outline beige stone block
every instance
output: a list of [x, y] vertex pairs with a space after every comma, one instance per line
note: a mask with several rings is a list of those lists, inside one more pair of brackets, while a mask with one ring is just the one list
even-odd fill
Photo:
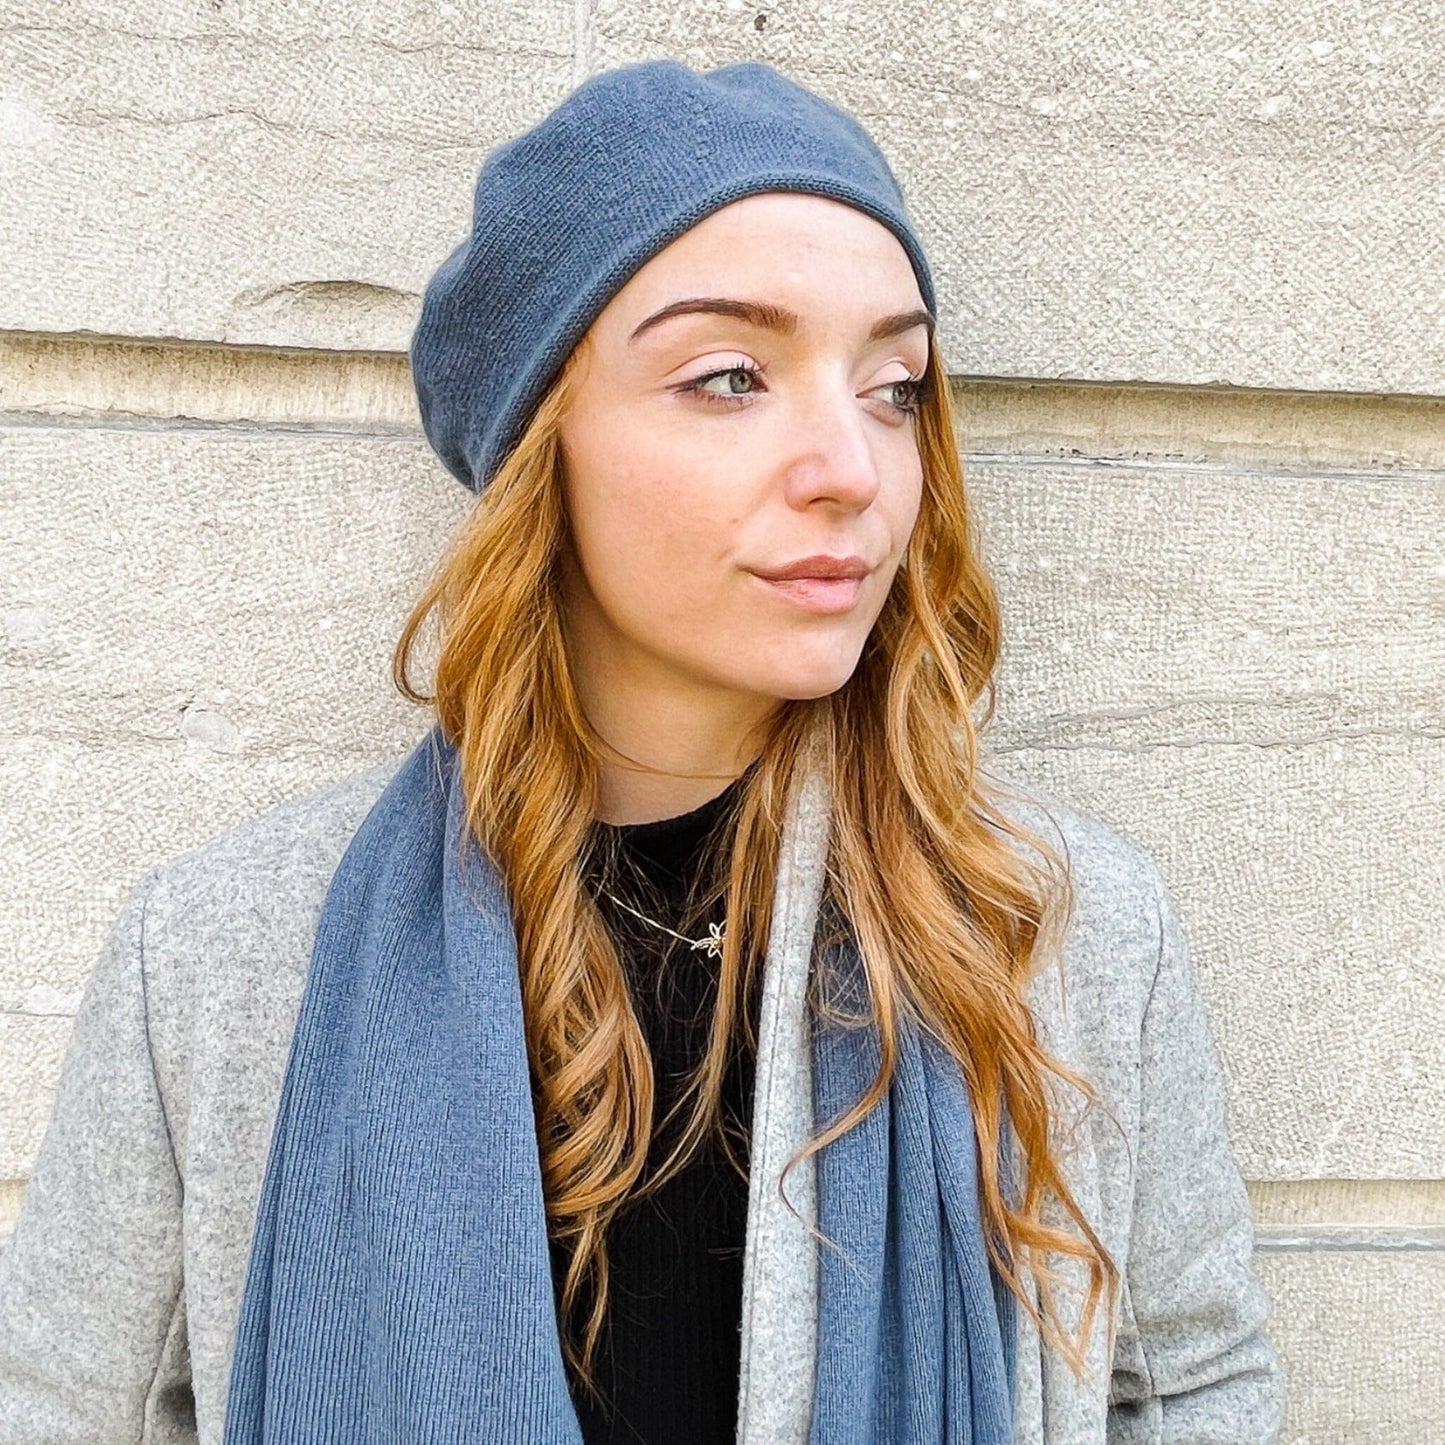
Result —
[[1256, 1230], [1268, 1231], [1272, 1237], [1301, 1237], [1306, 1233], [1336, 1237], [1383, 1231], [1423, 1238], [1435, 1232], [1445, 1233], [1445, 1179], [1339, 1179], [1254, 1180], [1247, 1183]]
[[82, 421], [190, 420], [281, 427], [311, 426], [340, 431], [419, 436], [422, 424], [408, 357], [402, 353], [365, 353], [43, 335], [0, 332], [0, 412], [25, 413], [36, 419], [73, 418]]
[[980, 463], [997, 460], [1088, 459], [1120, 462], [1207, 463], [1237, 471], [1376, 472], [1412, 468], [1445, 471], [1445, 398], [1328, 393], [1304, 393], [1146, 385], [967, 379], [955, 381], [954, 398], [961, 451]]
[[1002, 458], [968, 466], [967, 477], [989, 562], [1006, 609], [1004, 658], [1000, 674], [999, 747], [1183, 747], [1246, 742], [1260, 748], [1343, 742], [1366, 735], [1417, 743], [1438, 733], [1445, 705], [1445, 478], [1441, 471], [1324, 471], [1092, 461], [1060, 465]]
[[281, 800], [408, 750], [429, 726], [430, 714], [396, 695], [389, 678], [391, 652], [401, 621], [471, 500], [418, 438], [235, 429], [17, 426], [0, 432], [7, 491], [0, 517], [0, 779], [0, 828], [7, 864], [0, 872], [0, 1009], [27, 1015], [69, 1014], [124, 892], [148, 868]]
[[18, 1179], [0, 1181], [0, 1242], [12, 1232], [19, 1215], [25, 1192], [25, 1181]]
[[1415, 0], [1380, 20], [1364, 5], [1256, 3], [1196, 18], [1173, 8], [957, 5], [909, 12], [906, 26], [876, 8], [658, 6], [603, 0], [584, 11], [554, 3], [489, 9], [484, 37], [462, 12], [336, 12], [311, 3], [191, 12], [89, 11], [36, 0], [10, 11], [10, 78], [0, 117], [10, 180], [0, 218], [0, 327], [375, 350], [404, 349], [425, 279], [466, 232], [472, 181], [487, 149], [542, 117], [587, 71], [661, 54], [704, 68], [747, 57], [768, 60], [859, 115], [892, 157], [936, 269], [951, 369], [974, 376], [1057, 377], [1364, 391], [1445, 393], [1445, 206], [1434, 64], [1445, 30], [1436, 6]]
[[1438, 473], [1295, 474], [1081, 462], [1076, 465], [974, 464], [969, 479], [1002, 601], [1006, 637], [998, 716], [988, 745], [999, 771], [1036, 783], [1120, 827], [1155, 855], [1182, 910], [1227, 1068], [1232, 1128], [1246, 1174], [1258, 1178], [1445, 1178], [1445, 1077], [1439, 1066], [1445, 1011], [1439, 943], [1445, 922], [1445, 582], [1445, 491]]
[[1288, 1388], [1288, 1412], [1281, 1445], [1428, 1445], [1445, 1438], [1445, 1348], [1439, 1324], [1440, 1301], [1445, 1298], [1445, 1250], [1258, 1252], [1255, 1263], [1273, 1304], [1268, 1330], [1284, 1364]]
[[774, 64], [861, 118], [892, 160], [936, 272], [949, 369], [972, 376], [1132, 380], [1351, 391], [1445, 393], [1445, 151], [1438, 145], [1445, 105], [1438, 72], [1445, 18], [1432, 0], [1378, 7], [1321, 0], [1261, 0], [1202, 9], [1168, 4], [996, 4], [989, 0], [907, 7], [594, 0], [589, 69], [667, 54], [701, 67], [754, 58]]
[[467, 6], [334, 6], [311, 0], [262, 0], [244, 5], [61, 4], [54, 0], [20, 0], [7, 6], [0, 37], [6, 56], [0, 132], [5, 158], [0, 202], [0, 328], [193, 338], [290, 346], [404, 350], [425, 280], [468, 229], [474, 177], [487, 151], [540, 116], [565, 95], [573, 83], [574, 7], [556, 0], [504, 0], [481, 11]]
[[[30, 1016], [0, 1011], [0, 1179], [19, 1181], [29, 1175], [54, 1104], [55, 1087], [71, 1028], [69, 1015]], [[0, 1197], [0, 1229], [4, 1229], [7, 1217], [18, 1214], [19, 1201], [8, 1188]]]

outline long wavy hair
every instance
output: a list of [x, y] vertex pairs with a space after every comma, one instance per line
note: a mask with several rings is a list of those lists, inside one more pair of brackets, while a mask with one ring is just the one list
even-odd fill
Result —
[[[1053, 955], [1075, 904], [1068, 869], [1047, 840], [1016, 824], [999, 802], [1009, 786], [980, 772], [977, 736], [994, 712], [1001, 612], [977, 544], [942, 356], [934, 342], [914, 425], [924, 474], [920, 510], [904, 559], [852, 677], [832, 695], [782, 702], [754, 739], [758, 750], [726, 821], [718, 883], [698, 907], [725, 895], [727, 920], [708, 1049], [669, 1116], [690, 1110], [670, 1156], [646, 1179], [656, 1083], [624, 967], [585, 880], [595, 829], [600, 763], [614, 754], [587, 722], [569, 665], [560, 573], [569, 540], [559, 425], [589, 346], [584, 335], [536, 409], [525, 432], [457, 529], [405, 622], [392, 658], [393, 683], [406, 698], [428, 706], [457, 751], [470, 832], [505, 878], [515, 927], [549, 1236], [565, 1260], [559, 1302], [564, 1352], [574, 1373], [589, 1386], [608, 1293], [607, 1226], [624, 1203], [674, 1174], [713, 1130], [740, 1171], [719, 1099], [739, 1039], [756, 1046], [747, 1001], [758, 986], [770, 927], [780, 829], [792, 777], [807, 755], [820, 758], [831, 788], [833, 817], [818, 946], [826, 918], [845, 921], [859, 949], [882, 1052], [878, 1074], [856, 1105], [789, 1160], [790, 1169], [856, 1124], [886, 1096], [896, 1064], [900, 1021], [909, 1018], [944, 1044], [961, 1067], [974, 1107], [985, 1246], [1002, 1279], [1077, 1376], [1085, 1371], [1087, 1341], [1104, 1292], [1112, 1346], [1119, 1270], [1067, 1187], [1058, 1162], [1056, 1087], [1066, 1085], [1095, 1105], [1092, 1084], [1041, 1047], [1024, 989]], [[1054, 1288], [1069, 1281], [1048, 1262], [1052, 1253], [1088, 1270], [1077, 1337], [1066, 1332]], [[433, 684], [424, 692], [410, 678], [413, 650], [428, 617], [435, 623]], [[1002, 1130], [1011, 1129], [1022, 1177], [1007, 1189], [1000, 1173]]]

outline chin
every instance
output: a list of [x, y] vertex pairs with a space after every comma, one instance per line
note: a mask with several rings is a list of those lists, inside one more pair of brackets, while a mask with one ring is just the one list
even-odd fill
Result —
[[819, 698], [836, 692], [846, 684], [856, 671], [859, 653], [851, 653], [848, 657], [829, 660], [813, 660], [790, 667], [781, 666], [749, 681], [748, 685], [753, 691], [787, 700], [805, 700]]

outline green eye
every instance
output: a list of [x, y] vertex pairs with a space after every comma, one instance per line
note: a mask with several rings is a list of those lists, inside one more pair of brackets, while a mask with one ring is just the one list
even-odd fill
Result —
[[[725, 406], [755, 393], [755, 384], [763, 374], [762, 367], [739, 365], [709, 372], [679, 387], [680, 392], [698, 395], [708, 402]], [[720, 378], [728, 378], [729, 387], [726, 393], [705, 389], [708, 384]], [[749, 383], [745, 389], [738, 389], [734, 384], [739, 376], [748, 378]]]
[[888, 403], [898, 410], [910, 414], [915, 414], [920, 411], [925, 395], [925, 378], [909, 378], [886, 384], [879, 390], [891, 388], [896, 392], [902, 390], [905, 399], [901, 401], [895, 399]]

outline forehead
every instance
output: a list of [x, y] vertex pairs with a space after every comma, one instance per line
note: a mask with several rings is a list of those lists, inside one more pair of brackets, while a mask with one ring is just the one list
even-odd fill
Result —
[[612, 299], [604, 315], [636, 317], [687, 294], [737, 295], [778, 301], [805, 315], [818, 307], [880, 313], [922, 306], [922, 297], [907, 252], [889, 227], [857, 208], [832, 198], [796, 192], [765, 192], [741, 198], [713, 211], [646, 261]]

